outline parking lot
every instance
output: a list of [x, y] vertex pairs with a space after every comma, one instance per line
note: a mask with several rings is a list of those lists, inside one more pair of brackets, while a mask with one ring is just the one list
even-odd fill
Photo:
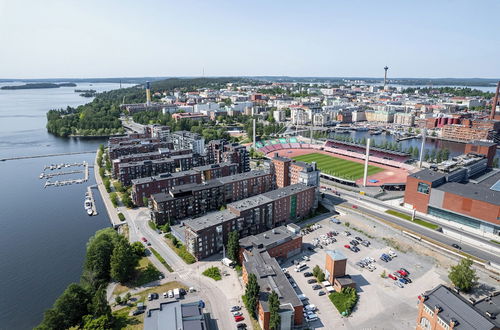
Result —
[[[337, 217], [341, 224], [336, 224], [327, 219], [318, 223], [321, 227], [303, 236], [304, 249], [301, 255], [286, 261], [282, 266], [286, 269], [297, 286], [296, 290], [298, 294], [304, 294], [308, 299], [305, 303], [314, 304], [318, 309], [317, 314], [319, 319], [310, 323], [310, 327], [331, 329], [340, 327], [347, 328], [383, 329], [394, 328], [414, 328], [417, 314], [417, 299], [418, 295], [440, 283], [444, 282], [445, 273], [437, 270], [432, 258], [412, 253], [406, 253], [392, 249], [397, 256], [388, 262], [380, 260], [380, 256], [384, 253], [389, 254], [390, 249], [384, 240], [370, 237], [353, 229], [352, 223], [356, 215], [345, 215]], [[328, 298], [328, 292], [323, 288], [316, 290], [312, 289], [314, 284], [306, 282], [315, 277], [304, 277], [304, 272], [311, 272], [315, 265], [319, 265], [324, 271], [326, 256], [325, 249], [339, 250], [348, 258], [346, 272], [356, 282], [359, 295], [359, 302], [349, 317], [342, 317]], [[383, 279], [381, 275], [384, 271], [387, 275], [392, 274], [403, 267], [410, 272], [409, 277], [413, 283], [397, 286], [394, 280], [388, 277]], [[311, 252], [308, 248], [327, 235], [331, 231], [337, 231], [336, 242], [327, 244], [323, 249], [316, 247]], [[345, 247], [346, 244], [350, 245], [355, 236], [370, 242], [369, 247], [358, 244], [359, 252], [355, 252]], [[307, 264], [307, 268], [297, 273], [293, 261], [299, 259]], [[371, 270], [355, 265], [361, 260], [373, 259]], [[301, 260], [303, 256], [308, 256], [310, 261]], [[325, 295], [319, 296], [319, 291], [326, 291]], [[345, 231], [349, 231], [352, 235], [346, 236]], [[348, 221], [350, 227], [345, 226]]]

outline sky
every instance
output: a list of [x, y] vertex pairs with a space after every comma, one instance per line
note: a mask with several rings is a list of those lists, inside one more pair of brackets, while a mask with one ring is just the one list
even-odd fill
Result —
[[268, 75], [340, 77], [383, 77], [383, 66], [389, 66], [389, 77], [500, 78], [500, 1], [496, 0], [311, 0], [307, 1], [283, 0], [266, 1], [214, 0], [206, 1], [130, 0], [0, 0], [0, 78], [73, 78], [171, 76], [257, 76]]

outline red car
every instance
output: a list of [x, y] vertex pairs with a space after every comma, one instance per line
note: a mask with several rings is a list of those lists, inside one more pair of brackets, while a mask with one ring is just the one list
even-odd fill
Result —
[[147, 239], [144, 237], [143, 237], [140, 239], [144, 242], [147, 242]]
[[394, 275], [390, 274], [388, 274], [388, 277], [392, 279], [393, 280], [397, 280], [397, 279]]
[[358, 206], [356, 205], [352, 205], [352, 208], [357, 209], [358, 209]]
[[401, 270], [398, 270], [397, 273], [399, 273], [401, 276], [406, 277], [408, 275], [405, 271]]
[[347, 244], [343, 246], [346, 247], [344, 248], [350, 249], [350, 245]]
[[244, 320], [244, 317], [242, 316], [236, 316], [234, 317], [236, 322], [239, 322]]

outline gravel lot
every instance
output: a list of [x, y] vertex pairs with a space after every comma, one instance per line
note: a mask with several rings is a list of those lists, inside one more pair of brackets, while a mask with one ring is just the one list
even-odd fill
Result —
[[[394, 237], [397, 241], [408, 238], [398, 237], [393, 233], [376, 233], [376, 226], [373, 231], [365, 220], [356, 215], [346, 215], [338, 217], [342, 224], [335, 224], [326, 219], [321, 221], [322, 228], [316, 230], [302, 237], [305, 248], [302, 255], [308, 255], [311, 260], [306, 262], [309, 267], [300, 273], [294, 270], [293, 260], [287, 260], [283, 267], [287, 268], [291, 276], [298, 286], [296, 289], [298, 294], [304, 293], [308, 298], [309, 303], [317, 305], [319, 320], [312, 322], [309, 327], [331, 329], [337, 328], [360, 329], [381, 329], [414, 328], [417, 311], [417, 298], [420, 293], [446, 281], [446, 272], [436, 266], [436, 259], [430, 256], [423, 256], [412, 251], [404, 252], [392, 249], [399, 255], [391, 261], [387, 263], [379, 259], [380, 255], [389, 251], [387, 243], [382, 239], [369, 238], [365, 234], [353, 230], [353, 226], [371, 235], [383, 234], [378, 237]], [[313, 266], [318, 265], [324, 270], [325, 260], [325, 249], [340, 250], [348, 259], [346, 272], [356, 281], [359, 295], [359, 302], [350, 317], [342, 317], [330, 301], [327, 295], [321, 296], [317, 295], [320, 290], [312, 290], [312, 284], [307, 284], [308, 279], [303, 276], [304, 272], [308, 271], [312, 272]], [[401, 267], [408, 269], [413, 282], [401, 288], [395, 285], [392, 279], [380, 277], [384, 269], [388, 275]], [[314, 252], [308, 251], [306, 247], [316, 239], [332, 230], [338, 231], [337, 242], [330, 244], [323, 249], [316, 248]], [[360, 251], [356, 253], [343, 247], [350, 242], [356, 235], [371, 242], [370, 248], [359, 245]], [[354, 264], [365, 257], [371, 257], [375, 259], [376, 270], [371, 272]], [[347, 230], [351, 232], [351, 236], [345, 236], [341, 233]], [[346, 227], [345, 222], [349, 222], [351, 227]], [[377, 228], [386, 231], [391, 229]]]

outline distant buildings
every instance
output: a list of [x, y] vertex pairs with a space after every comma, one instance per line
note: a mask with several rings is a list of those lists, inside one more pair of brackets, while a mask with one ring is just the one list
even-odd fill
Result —
[[188, 149], [193, 151], [193, 152], [201, 155], [205, 155], [205, 140], [200, 134], [194, 133], [187, 131], [179, 131], [170, 134], [170, 138], [173, 145], [176, 150]]
[[472, 302], [467, 300], [454, 290], [442, 285], [438, 285], [437, 287], [419, 296], [418, 303], [418, 313], [416, 327], [417, 330], [451, 330], [455, 329], [488, 330], [496, 330], [500, 329], [500, 320], [498, 316], [500, 312], [500, 291], [495, 292], [477, 301]]

